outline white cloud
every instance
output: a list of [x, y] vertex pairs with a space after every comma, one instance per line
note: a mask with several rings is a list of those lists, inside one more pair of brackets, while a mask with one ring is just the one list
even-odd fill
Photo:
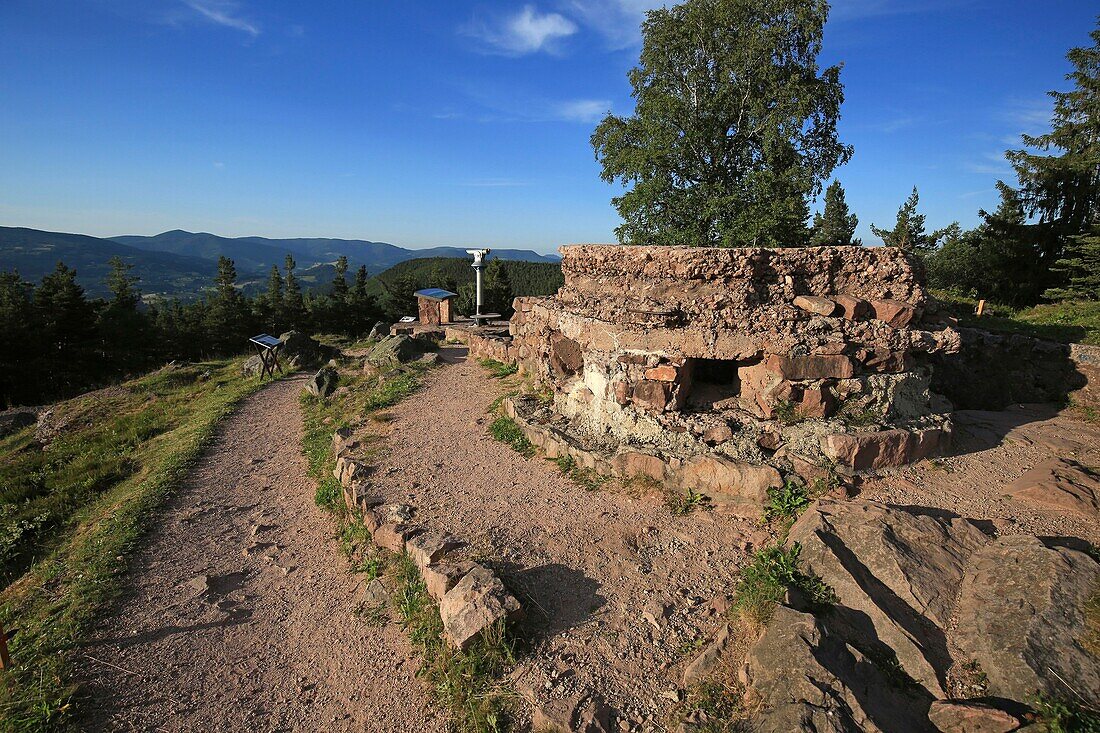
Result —
[[479, 21], [468, 24], [460, 30], [466, 34], [479, 39], [485, 43], [490, 51], [512, 55], [520, 55], [544, 51], [551, 52], [555, 50], [557, 42], [576, 33], [578, 28], [575, 23], [559, 13], [541, 13], [532, 5], [527, 5], [517, 14], [493, 21]]
[[185, 4], [209, 22], [247, 33], [254, 38], [260, 34], [260, 27], [240, 16], [238, 5], [230, 0], [182, 0]]
[[603, 36], [607, 45], [614, 50], [629, 48], [641, 43], [641, 25], [647, 11], [672, 4], [667, 0], [568, 0], [567, 6], [583, 23]]
[[611, 102], [607, 100], [594, 100], [578, 99], [556, 103], [553, 110], [554, 116], [558, 119], [566, 121], [589, 123], [600, 120], [611, 108]]

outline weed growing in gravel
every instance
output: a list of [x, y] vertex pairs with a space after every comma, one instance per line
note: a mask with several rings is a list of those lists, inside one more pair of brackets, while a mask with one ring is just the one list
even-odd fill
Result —
[[518, 365], [514, 363], [508, 364], [490, 358], [480, 359], [479, 364], [488, 371], [490, 376], [497, 379], [502, 379], [517, 373], [518, 371]]
[[742, 570], [741, 577], [735, 590], [733, 606], [744, 620], [753, 628], [761, 628], [770, 619], [775, 606], [782, 601], [788, 588], [795, 590], [801, 595], [814, 613], [824, 612], [836, 602], [835, 593], [823, 580], [811, 571], [801, 569], [800, 559], [801, 545], [795, 542], [789, 550], [777, 545], [759, 550], [754, 555], [751, 563]]
[[5, 588], [0, 593], [0, 619], [6, 629], [19, 629], [9, 644], [14, 666], [0, 686], [0, 731], [40, 731], [65, 729], [74, 713], [72, 675], [79, 646], [115, 597], [126, 560], [148, 528], [152, 515], [186, 475], [205, 446], [213, 439], [217, 423], [260, 386], [259, 380], [240, 377], [240, 360], [225, 360], [161, 370], [114, 388], [55, 404], [54, 417], [68, 423], [61, 435], [45, 448], [35, 447], [33, 427], [0, 439], [0, 501], [5, 507], [0, 520], [4, 541]]
[[534, 447], [526, 437], [515, 420], [505, 416], [500, 416], [493, 421], [489, 427], [489, 432], [496, 440], [508, 444], [517, 452], [526, 457], [534, 456], [535, 451]]
[[738, 733], [749, 730], [745, 722], [745, 712], [743, 708], [743, 690], [734, 683], [724, 683], [717, 681], [707, 681], [691, 686], [686, 692], [686, 696], [675, 716], [675, 724], [686, 723], [689, 729], [696, 733]]
[[465, 652], [457, 650], [445, 639], [443, 626], [436, 605], [427, 593], [416, 566], [407, 555], [401, 555], [391, 566], [391, 577], [396, 586], [393, 598], [394, 607], [413, 644], [419, 648], [423, 659], [420, 674], [431, 687], [442, 704], [452, 712], [454, 728], [462, 733], [486, 733], [508, 730], [511, 717], [507, 697], [496, 679], [515, 662], [513, 645], [502, 622], [487, 631]]
[[593, 470], [578, 466], [572, 456], [566, 454], [552, 459], [563, 474], [575, 483], [588, 491], [599, 491], [610, 479]]
[[774, 408], [774, 417], [785, 425], [792, 425], [800, 422], [803, 418], [796, 404], [790, 401], [783, 400], [777, 403]]
[[788, 479], [782, 487], [767, 489], [768, 500], [765, 505], [763, 518], [765, 523], [778, 519], [782, 521], [789, 527], [809, 505], [810, 499], [805, 486], [799, 481]]
[[671, 489], [666, 492], [665, 505], [674, 516], [685, 516], [697, 510], [708, 510], [712, 508], [709, 497], [690, 489], [684, 494]]
[[1100, 733], [1100, 712], [1086, 709], [1075, 703], [1062, 699], [1044, 695], [1040, 695], [1034, 703], [1034, 707], [1047, 733]]
[[365, 555], [356, 568], [356, 572], [363, 574], [368, 582], [382, 576], [385, 572], [388, 564], [385, 556], [378, 552], [374, 551]]
[[850, 427], [867, 427], [876, 425], [883, 419], [880, 414], [865, 406], [862, 400], [856, 399], [850, 399], [844, 401], [840, 406], [835, 416]]
[[486, 413], [490, 414], [494, 414], [498, 413], [504, 400], [519, 393], [517, 390], [512, 390], [498, 396], [486, 409]]

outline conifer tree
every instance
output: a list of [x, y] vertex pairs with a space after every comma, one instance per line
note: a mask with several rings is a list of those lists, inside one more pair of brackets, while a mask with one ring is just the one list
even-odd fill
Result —
[[838, 180], [834, 180], [825, 191], [824, 212], [815, 215], [811, 235], [811, 244], [818, 246], [833, 246], [862, 245], [861, 240], [853, 238], [858, 222], [857, 216], [850, 213], [843, 190]]
[[346, 303], [348, 299], [349, 289], [346, 279], [346, 275], [348, 268], [348, 258], [342, 254], [337, 260], [335, 264], [335, 273], [332, 285], [331, 295], [337, 306]]
[[920, 255], [933, 252], [947, 230], [937, 230], [929, 234], [925, 228], [925, 215], [918, 212], [919, 195], [915, 185], [912, 192], [899, 209], [894, 227], [888, 230], [880, 228], [872, 224], [871, 229], [874, 234], [882, 239], [885, 245], [896, 247], [908, 252]]
[[305, 315], [305, 306], [301, 287], [294, 273], [297, 264], [291, 254], [287, 254], [284, 262], [285, 274], [284, 316], [288, 327], [299, 329], [304, 327]]

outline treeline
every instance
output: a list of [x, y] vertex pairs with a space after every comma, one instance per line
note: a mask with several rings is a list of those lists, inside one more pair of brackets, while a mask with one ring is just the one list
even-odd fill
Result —
[[[985, 299], [1017, 307], [1048, 301], [1100, 299], [1100, 29], [1092, 31], [1093, 47], [1072, 49], [1067, 56], [1075, 69], [1066, 77], [1074, 84], [1070, 92], [1051, 92], [1054, 108], [1050, 132], [1039, 136], [1023, 136], [1024, 148], [1005, 152], [1017, 178], [1015, 186], [998, 180], [1000, 204], [994, 212], [980, 211], [981, 224], [966, 231], [957, 223], [931, 232], [926, 229], [925, 216], [918, 211], [919, 198], [916, 187], [899, 209], [893, 228], [871, 228], [886, 245], [898, 246], [915, 254], [925, 265], [931, 286], [968, 297]], [[855, 216], [849, 213], [840, 185], [834, 181], [826, 192], [824, 210], [811, 229], [811, 242], [819, 244], [854, 244]]]
[[[233, 260], [221, 256], [212, 289], [195, 301], [142, 302], [138, 279], [120, 258], [112, 258], [106, 282], [109, 298], [88, 298], [75, 270], [61, 263], [37, 284], [26, 282], [15, 271], [0, 274], [0, 407], [53, 401], [139, 373], [174, 359], [192, 361], [240, 353], [248, 349], [247, 339], [261, 331], [278, 335], [288, 330], [362, 337], [380, 320], [392, 321], [418, 313], [414, 290], [438, 286], [458, 292], [458, 313], [474, 312], [473, 272], [467, 261], [439, 258], [411, 261], [372, 278], [364, 267], [349, 275], [347, 258], [337, 259], [333, 281], [324, 289], [305, 290], [299, 282], [293, 257], [288, 255], [282, 268], [272, 267], [265, 287], [252, 298], [241, 293]], [[561, 283], [560, 267], [554, 264], [491, 260], [483, 275], [484, 311], [509, 315], [513, 295], [553, 293]], [[456, 283], [456, 275], [468, 278], [469, 282]]]

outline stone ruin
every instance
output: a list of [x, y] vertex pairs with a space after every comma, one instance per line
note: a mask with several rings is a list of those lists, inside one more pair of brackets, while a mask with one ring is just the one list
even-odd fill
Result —
[[959, 349], [959, 333], [941, 323], [926, 331], [923, 322], [935, 308], [923, 286], [917, 266], [897, 248], [827, 247], [776, 249], [574, 245], [561, 248], [564, 285], [554, 296], [517, 298], [507, 334], [464, 334], [473, 354], [518, 362], [553, 399], [515, 398], [505, 405], [531, 439], [552, 457], [569, 453], [582, 465], [613, 476], [644, 477], [708, 495], [716, 503], [757, 515], [768, 490], [792, 472], [811, 482], [829, 467], [847, 473], [897, 466], [943, 453], [950, 445], [950, 403], [930, 390], [931, 360]]

